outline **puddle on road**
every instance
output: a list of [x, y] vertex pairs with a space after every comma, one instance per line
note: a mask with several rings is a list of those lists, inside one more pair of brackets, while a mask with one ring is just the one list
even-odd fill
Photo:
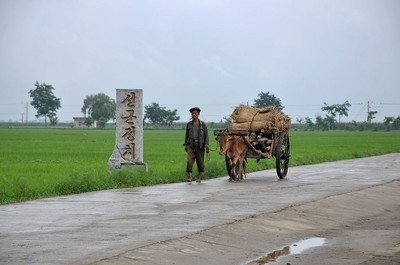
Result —
[[321, 238], [315, 237], [317, 238], [312, 238], [300, 241], [300, 242], [293, 244], [290, 248], [290, 254], [300, 254], [305, 251], [311, 248], [321, 246], [325, 243], [325, 238]]
[[259, 258], [259, 259], [248, 262], [246, 265], [265, 265], [269, 263], [274, 262], [280, 257], [289, 255], [300, 254], [309, 249], [315, 247], [322, 246], [325, 242], [325, 238], [314, 237], [316, 238], [311, 238], [300, 241], [291, 245], [292, 246], [287, 246], [281, 249], [282, 250], [277, 250], [267, 254], [267, 255]]

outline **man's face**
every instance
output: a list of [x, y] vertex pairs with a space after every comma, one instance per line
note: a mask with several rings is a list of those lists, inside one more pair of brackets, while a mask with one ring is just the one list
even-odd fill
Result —
[[196, 110], [194, 110], [191, 112], [192, 118], [198, 118], [199, 114], [200, 113]]

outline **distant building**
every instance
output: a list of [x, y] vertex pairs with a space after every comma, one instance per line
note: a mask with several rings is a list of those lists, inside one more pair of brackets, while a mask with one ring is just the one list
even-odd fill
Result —
[[[85, 123], [85, 122], [87, 118], [85, 117], [73, 117], [74, 123], [74, 127], [77, 128], [87, 128], [86, 124]], [[94, 121], [89, 128], [97, 128], [97, 123], [98, 122]]]

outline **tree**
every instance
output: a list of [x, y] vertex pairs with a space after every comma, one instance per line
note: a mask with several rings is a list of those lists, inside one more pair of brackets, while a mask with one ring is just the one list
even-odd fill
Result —
[[145, 106], [145, 113], [144, 120], [146, 123], [146, 119], [150, 124], [157, 126], [172, 126], [173, 122], [179, 120], [180, 118], [181, 117], [177, 116], [177, 111], [176, 109], [172, 110], [166, 110], [166, 108], [165, 107], [161, 107], [158, 103], [153, 103]]
[[317, 116], [316, 117], [316, 124], [320, 129], [325, 130], [329, 130], [334, 128], [334, 124], [335, 122], [334, 117], [330, 115], [326, 115], [325, 118], [323, 118], [319, 115]]
[[386, 126], [387, 130], [390, 130], [391, 125], [394, 120], [394, 117], [384, 117], [384, 125]]
[[312, 129], [314, 126], [314, 124], [311, 118], [307, 117], [306, 116], [305, 121], [306, 123], [309, 128]]
[[399, 116], [393, 120], [393, 128], [396, 129], [400, 129], [400, 116]]
[[254, 105], [252, 106], [256, 107], [275, 106], [280, 112], [284, 108], [281, 104], [281, 100], [268, 92], [264, 93], [265, 92], [262, 92], [258, 94], [258, 98], [254, 100]]
[[304, 120], [303, 118], [296, 118], [296, 122], [299, 124], [303, 124]]
[[90, 127], [94, 122], [94, 121], [91, 117], [87, 117], [84, 121], [84, 123], [86, 127]]
[[395, 117], [384, 117], [384, 125], [388, 126], [393, 122], [394, 118]]
[[325, 106], [320, 109], [323, 111], [325, 111], [334, 119], [338, 114], [339, 118], [339, 124], [342, 116], [348, 116], [348, 108], [352, 105], [346, 100], [343, 104], [339, 104], [327, 105], [327, 103], [325, 101], [324, 104]]
[[49, 115], [50, 123], [51, 126], [53, 126], [57, 125], [58, 121], [58, 120], [57, 116], [53, 115]]
[[165, 121], [167, 126], [172, 126], [173, 122], [180, 119], [179, 115], [178, 117], [177, 114], [177, 109], [173, 109], [175, 110], [167, 110], [166, 117], [165, 116]]
[[53, 92], [54, 88], [52, 85], [48, 85], [44, 83], [40, 84], [36, 80], [35, 86], [36, 88], [29, 91], [30, 96], [32, 100], [30, 104], [37, 110], [37, 114], [35, 116], [38, 118], [44, 115], [45, 119], [45, 125], [47, 128], [47, 116], [55, 121], [56, 115], [57, 110], [61, 107], [60, 101], [61, 99], [54, 96]]
[[224, 116], [222, 120], [221, 119], [221, 123], [225, 125], [225, 126], [229, 126], [233, 121], [234, 120], [230, 117]]
[[371, 123], [372, 119], [376, 118], [375, 117], [375, 114], [379, 113], [376, 111], [368, 111], [367, 116], [367, 122]]
[[324, 118], [323, 120], [322, 116], [318, 115], [316, 117], [316, 126], [317, 124], [318, 128], [323, 129], [325, 127], [324, 124]]
[[104, 128], [107, 121], [111, 119], [115, 119], [115, 115], [116, 105], [115, 100], [111, 98], [103, 93], [98, 93], [98, 94], [86, 96], [82, 109], [82, 113], [88, 114], [88, 117], [94, 120], [99, 121], [99, 127]]

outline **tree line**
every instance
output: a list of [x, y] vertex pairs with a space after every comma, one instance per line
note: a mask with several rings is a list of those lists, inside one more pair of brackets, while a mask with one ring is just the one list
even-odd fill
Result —
[[[45, 125], [47, 128], [47, 119], [48, 117], [51, 125], [55, 125], [59, 122], [56, 114], [58, 109], [61, 108], [61, 99], [56, 97], [54, 94], [54, 87], [45, 83], [40, 84], [37, 80], [35, 84], [35, 89], [31, 89], [28, 93], [32, 99], [30, 103], [37, 111], [35, 118], [44, 117], [45, 121]], [[104, 128], [107, 122], [111, 119], [115, 119], [115, 111], [116, 107], [115, 100], [111, 98], [103, 93], [99, 93], [95, 95], [90, 95], [85, 98], [81, 110], [85, 117], [85, 125], [89, 127], [94, 121], [98, 122], [99, 127]]]
[[[302, 119], [297, 119], [293, 126], [295, 128], [311, 130], [356, 129], [354, 128], [363, 129], [400, 129], [400, 117], [385, 117], [383, 123], [379, 126], [371, 125], [378, 111], [368, 111], [367, 122], [360, 122], [342, 123], [340, 118], [348, 116], [348, 112], [351, 105], [348, 100], [341, 104], [335, 104], [329, 105], [325, 102], [321, 110], [327, 114], [324, 117], [320, 115], [315, 117], [315, 122], [309, 117]], [[95, 120], [100, 128], [104, 128], [109, 120], [115, 120], [116, 101], [103, 93], [97, 93], [99, 94], [89, 95], [83, 100], [83, 104], [81, 111], [86, 118], [85, 125], [89, 127]], [[32, 99], [30, 103], [37, 111], [36, 118], [45, 117], [45, 126], [47, 126], [47, 117], [52, 125], [58, 124], [57, 111], [61, 106], [61, 99], [56, 97], [53, 92], [55, 90], [53, 86], [44, 83], [40, 84], [36, 80], [35, 89], [30, 89], [29, 94]], [[181, 125], [177, 121], [181, 118], [177, 114], [177, 109], [169, 110], [155, 102], [144, 106], [144, 125], [148, 128], [169, 128]], [[284, 107], [279, 98], [268, 92], [260, 92], [254, 102], [253, 107], [275, 106], [278, 110], [283, 112]], [[230, 117], [223, 117], [219, 123], [211, 123], [211, 125], [228, 125], [231, 121]]]

